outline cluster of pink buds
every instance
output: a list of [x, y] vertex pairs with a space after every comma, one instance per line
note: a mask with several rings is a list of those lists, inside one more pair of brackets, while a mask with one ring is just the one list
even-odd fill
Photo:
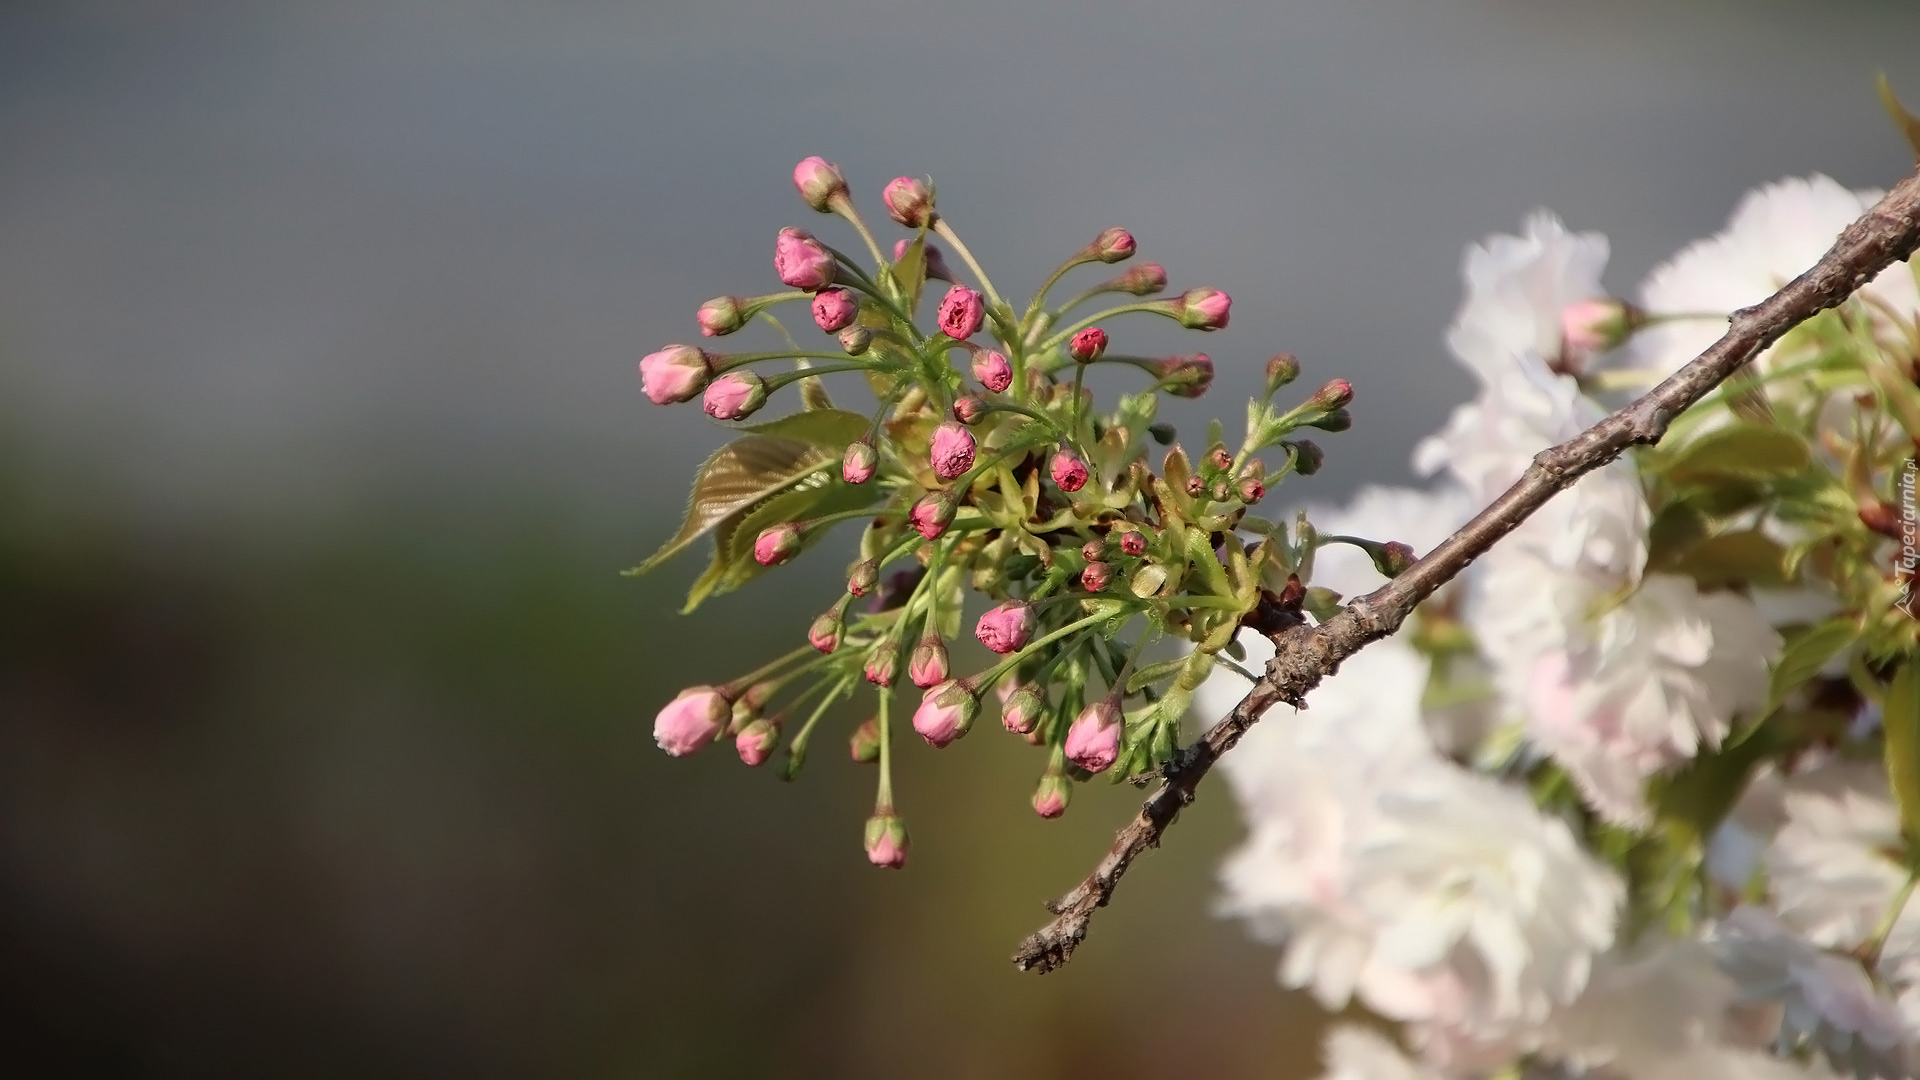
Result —
[[[759, 422], [701, 467], [686, 526], [640, 570], [650, 568], [710, 531], [718, 542], [690, 605], [802, 557], [844, 521], [864, 523], [843, 592], [807, 628], [805, 645], [732, 682], [686, 690], [656, 717], [657, 742], [676, 757], [729, 737], [746, 765], [767, 763], [784, 746], [781, 774], [796, 775], [815, 731], [864, 685], [876, 688], [877, 704], [849, 734], [849, 757], [878, 767], [876, 803], [863, 838], [874, 865], [903, 866], [910, 844], [892, 789], [900, 717], [928, 748], [948, 748], [965, 736], [989, 699], [999, 707], [1002, 728], [1043, 751], [1046, 761], [1030, 804], [1043, 819], [1064, 813], [1074, 785], [1101, 773], [1120, 780], [1156, 770], [1174, 754], [1188, 699], [1242, 625], [1298, 621], [1315, 536], [1249, 512], [1285, 475], [1317, 471], [1322, 454], [1299, 430], [1344, 430], [1353, 388], [1337, 378], [1290, 410], [1271, 402], [1300, 372], [1292, 357], [1274, 357], [1239, 448], [1229, 450], [1216, 424], [1205, 455], [1191, 459], [1156, 413], [1160, 396], [1199, 397], [1213, 385], [1216, 365], [1207, 354], [1151, 356], [1129, 352], [1125, 315], [1154, 315], [1202, 332], [1227, 327], [1232, 299], [1204, 286], [1166, 297], [1167, 271], [1144, 263], [1057, 302], [1052, 291], [1075, 268], [1131, 260], [1138, 245], [1128, 230], [1108, 227], [1070, 257], [1019, 307], [1002, 294], [940, 211], [932, 182], [900, 176], [881, 190], [887, 219], [910, 234], [889, 244], [873, 235], [840, 168], [816, 156], [797, 165], [792, 180], [807, 208], [839, 219], [868, 258], [861, 261], [800, 227], [779, 230], [772, 269], [786, 290], [708, 300], [695, 315], [701, 336], [730, 337], [761, 321], [778, 332], [783, 345], [734, 353], [676, 343], [644, 356], [640, 366], [644, 394], [657, 405], [701, 399], [707, 416], [732, 424], [784, 402], [781, 418]], [[773, 312], [802, 303], [824, 338], [817, 346], [795, 345]], [[969, 607], [974, 637], [992, 659], [967, 675], [953, 671]], [[1193, 644], [1172, 661], [1143, 661], [1145, 643], [1167, 633]], [[917, 702], [896, 701], [902, 674], [918, 692]], [[1116, 395], [1111, 408], [1094, 408], [1095, 389]], [[843, 408], [836, 401], [849, 394], [875, 399]]]

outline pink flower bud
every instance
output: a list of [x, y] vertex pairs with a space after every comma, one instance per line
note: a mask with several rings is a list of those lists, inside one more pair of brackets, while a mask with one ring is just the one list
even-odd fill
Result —
[[657, 714], [654, 729], [657, 745], [671, 756], [685, 756], [713, 741], [727, 725], [732, 713], [732, 704], [716, 689], [709, 686], [696, 686], [683, 691]]
[[1263, 498], [1266, 491], [1264, 483], [1257, 477], [1249, 475], [1240, 477], [1235, 488], [1240, 501], [1248, 505], [1255, 505]]
[[964, 340], [980, 330], [984, 320], [984, 302], [980, 294], [962, 285], [953, 285], [940, 304], [937, 315], [937, 324], [940, 331], [955, 340]]
[[863, 440], [849, 445], [843, 457], [843, 478], [847, 483], [856, 485], [868, 482], [873, 476], [877, 468], [877, 452], [872, 444]]
[[977, 697], [964, 681], [948, 680], [926, 690], [912, 720], [913, 727], [929, 744], [937, 748], [945, 747], [965, 733], [971, 725], [979, 707]]
[[1064, 751], [1069, 761], [1092, 773], [1099, 773], [1112, 766], [1118, 759], [1124, 727], [1122, 715], [1117, 703], [1110, 699], [1102, 699], [1086, 706], [1069, 728], [1065, 738]]
[[1104, 557], [1106, 550], [1105, 540], [1095, 539], [1087, 542], [1080, 550], [1083, 559], [1090, 562], [1100, 560]]
[[1007, 731], [1017, 734], [1027, 734], [1035, 731], [1048, 708], [1045, 693], [1034, 683], [1024, 683], [1015, 688], [1002, 703], [1002, 716], [1003, 726]]
[[711, 357], [701, 349], [684, 345], [670, 345], [661, 350], [647, 355], [638, 363], [644, 392], [653, 403], [663, 405], [687, 401], [697, 395], [707, 386], [712, 374]]
[[729, 295], [714, 298], [703, 304], [698, 311], [697, 318], [703, 335], [709, 337], [727, 335], [744, 327], [746, 320], [746, 305], [741, 298]]
[[871, 763], [877, 761], [879, 754], [879, 735], [877, 718], [869, 718], [852, 733], [849, 740], [849, 755], [851, 760], [857, 763]]
[[1089, 248], [1094, 257], [1104, 263], [1117, 263], [1131, 257], [1135, 252], [1136, 247], [1135, 238], [1126, 230], [1115, 226], [1102, 231]]
[[872, 558], [856, 564], [850, 571], [847, 590], [853, 597], [864, 597], [878, 582], [878, 562]]
[[1417, 557], [1411, 546], [1401, 541], [1391, 541], [1380, 545], [1377, 550], [1369, 552], [1376, 569], [1384, 576], [1390, 578], [1396, 577], [1412, 566]]
[[1209, 356], [1203, 353], [1197, 353], [1188, 357], [1170, 357], [1161, 361], [1158, 370], [1161, 380], [1159, 388], [1175, 396], [1191, 399], [1196, 399], [1204, 395], [1210, 387], [1215, 375], [1215, 367]]
[[844, 352], [850, 356], [861, 356], [869, 349], [872, 339], [872, 331], [865, 327], [853, 326], [843, 329], [838, 336], [838, 340]]
[[930, 492], [915, 503], [909, 512], [909, 524], [928, 540], [935, 540], [946, 531], [955, 516], [956, 507], [952, 499], [945, 492]]
[[947, 651], [941, 639], [929, 634], [919, 642], [909, 659], [909, 678], [915, 686], [925, 689], [947, 681], [949, 674], [949, 660]]
[[875, 815], [867, 820], [864, 836], [865, 851], [870, 863], [878, 867], [898, 869], [904, 866], [907, 860], [909, 845], [908, 833], [901, 819], [891, 813]]
[[766, 382], [759, 375], [749, 372], [730, 372], [721, 376], [707, 386], [704, 398], [704, 410], [708, 416], [721, 420], [735, 420], [744, 418], [757, 411], [765, 403], [767, 396]]
[[1274, 392], [1294, 381], [1300, 373], [1300, 365], [1296, 357], [1290, 354], [1279, 354], [1272, 357], [1267, 363], [1265, 371], [1267, 396], [1271, 397]]
[[756, 767], [764, 763], [771, 755], [779, 740], [779, 729], [771, 720], [757, 719], [743, 728], [735, 738], [736, 750], [742, 762], [751, 767]]
[[967, 427], [955, 421], [945, 421], [934, 430], [931, 442], [931, 462], [936, 476], [943, 481], [955, 480], [973, 466], [976, 454], [976, 441]]
[[1013, 599], [981, 614], [976, 626], [976, 637], [991, 651], [1004, 655], [1016, 652], [1025, 646], [1030, 639], [1036, 621], [1033, 605]]
[[993, 393], [1001, 393], [1009, 388], [1013, 376], [1012, 369], [1006, 357], [997, 351], [989, 350], [981, 350], [972, 355], [972, 369], [976, 378], [984, 388]]
[[1186, 482], [1186, 491], [1189, 496], [1199, 497], [1207, 492], [1208, 488], [1204, 480], [1199, 475], [1191, 475]]
[[832, 211], [832, 203], [836, 197], [845, 198], [848, 194], [848, 187], [844, 176], [837, 166], [816, 155], [805, 159], [796, 165], [793, 174], [793, 182], [805, 202], [814, 210], [825, 213]]
[[839, 644], [843, 625], [843, 618], [840, 607], [836, 606], [817, 617], [810, 627], [808, 633], [808, 641], [815, 649], [824, 654], [830, 654], [836, 650]]
[[1345, 379], [1336, 378], [1328, 381], [1301, 407], [1303, 410], [1328, 411], [1345, 407], [1352, 402], [1354, 394], [1351, 384]]
[[1162, 291], [1169, 285], [1165, 268], [1155, 263], [1146, 263], [1129, 269], [1106, 284], [1105, 290], [1125, 293], [1137, 296], [1145, 296]]
[[1122, 533], [1120, 544], [1121, 550], [1127, 555], [1137, 557], [1145, 553], [1147, 546], [1147, 540], [1143, 533], [1135, 530], [1129, 530]]
[[1311, 440], [1303, 439], [1282, 444], [1291, 447], [1294, 451], [1294, 469], [1299, 475], [1310, 476], [1320, 471], [1324, 461], [1324, 452]]
[[809, 233], [803, 230], [789, 227], [781, 229], [776, 242], [775, 265], [777, 274], [783, 282], [793, 288], [813, 293], [833, 283], [837, 270], [833, 255]]
[[1084, 487], [1089, 477], [1087, 466], [1075, 453], [1065, 447], [1056, 450], [1050, 465], [1050, 476], [1061, 491], [1069, 493], [1076, 492]]
[[1232, 467], [1232, 457], [1223, 446], [1216, 445], [1209, 451], [1207, 460], [1209, 465], [1216, 471], [1222, 471]]
[[967, 395], [956, 399], [951, 413], [957, 422], [969, 426], [976, 425], [987, 413], [987, 402], [977, 396]]
[[849, 289], [835, 287], [821, 290], [816, 296], [811, 306], [812, 313], [817, 325], [826, 333], [835, 333], [851, 325], [857, 316], [859, 309], [859, 301]]
[[934, 218], [934, 191], [924, 180], [903, 176], [889, 182], [883, 190], [882, 199], [892, 219], [904, 226], [917, 229], [930, 225]]
[[1231, 297], [1223, 291], [1204, 287], [1189, 290], [1174, 302], [1176, 316], [1185, 328], [1207, 331], [1221, 329], [1228, 325], [1230, 315]]
[[1105, 352], [1108, 342], [1108, 336], [1105, 331], [1097, 327], [1090, 327], [1080, 331], [1073, 336], [1069, 344], [1069, 354], [1076, 362], [1087, 363], [1097, 359]]
[[1042, 778], [1032, 798], [1032, 808], [1043, 819], [1053, 819], [1063, 815], [1071, 799], [1071, 783], [1065, 775], [1049, 774]]
[[801, 550], [802, 533], [798, 523], [786, 522], [765, 529], [757, 537], [754, 546], [754, 556], [757, 562], [764, 566], [773, 566], [783, 564], [788, 561]]
[[891, 686], [897, 677], [898, 647], [892, 641], [882, 643], [872, 651], [864, 668], [864, 676], [867, 681], [877, 686], [885, 687]]
[[1083, 586], [1090, 592], [1103, 592], [1112, 581], [1112, 569], [1109, 563], [1102, 561], [1090, 561], [1083, 570], [1080, 579]]
[[1576, 302], [1563, 309], [1561, 317], [1563, 348], [1576, 371], [1588, 355], [1613, 349], [1624, 343], [1645, 319], [1635, 307], [1616, 299], [1603, 298]]

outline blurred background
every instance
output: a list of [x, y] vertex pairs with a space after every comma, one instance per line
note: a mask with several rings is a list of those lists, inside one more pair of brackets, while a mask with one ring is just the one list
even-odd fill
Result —
[[906, 746], [899, 785], [915, 848], [905, 873], [871, 871], [859, 850], [872, 774], [843, 760], [841, 717], [798, 785], [741, 766], [727, 747], [675, 762], [652, 746], [651, 716], [682, 685], [728, 678], [792, 643], [838, 591], [844, 551], [824, 550], [687, 618], [675, 614], [699, 555], [640, 580], [618, 576], [674, 530], [689, 470], [725, 437], [692, 406], [659, 410], [639, 394], [638, 355], [695, 336], [694, 309], [709, 296], [773, 291], [772, 236], [789, 223], [847, 239], [799, 203], [787, 174], [808, 153], [838, 161], [868, 209], [893, 175], [932, 174], [946, 214], [1009, 291], [1026, 290], [1107, 224], [1125, 224], [1176, 282], [1231, 291], [1233, 326], [1206, 339], [1124, 322], [1128, 351], [1208, 350], [1221, 366], [1215, 390], [1173, 417], [1190, 433], [1217, 411], [1235, 424], [1270, 352], [1299, 353], [1310, 385], [1339, 374], [1357, 386], [1355, 430], [1325, 439], [1328, 469], [1269, 498], [1339, 499], [1362, 481], [1406, 482], [1408, 450], [1469, 388], [1441, 350], [1463, 246], [1543, 205], [1614, 240], [1613, 286], [1624, 292], [1679, 245], [1717, 229], [1746, 188], [1819, 170], [1857, 187], [1890, 185], [1911, 160], [1872, 96], [1876, 69], [1920, 102], [1920, 6], [1900, 0], [1554, 3], [1537, 0], [977, 0], [224, 2], [10, 0], [0, 17], [0, 1067], [17, 1076], [1304, 1077], [1316, 1071], [1318, 1011], [1274, 986], [1274, 952], [1211, 916], [1215, 864], [1239, 833], [1225, 792], [1208, 789], [1165, 849], [1140, 864], [1071, 967], [1045, 979], [1017, 974], [1006, 958], [1136, 804], [1134, 791], [1090, 786], [1057, 823], [1026, 809], [1039, 757], [990, 728], [941, 755]]

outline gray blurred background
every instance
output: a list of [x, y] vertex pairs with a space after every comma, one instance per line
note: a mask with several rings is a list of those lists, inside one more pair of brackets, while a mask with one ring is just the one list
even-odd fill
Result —
[[1742, 190], [1784, 175], [1824, 171], [1853, 186], [1887, 186], [1912, 160], [1873, 99], [1876, 69], [1920, 103], [1920, 4], [1885, 3], [1128, 0], [828, 0], [506, 4], [464, 0], [9, 2], [0, 13], [0, 1067], [11, 1076], [1299, 1077], [1315, 1070], [1317, 1013], [1272, 984], [1273, 953], [1209, 916], [1215, 864], [1239, 829], [1222, 791], [1208, 791], [1166, 849], [1141, 864], [1072, 967], [1045, 980], [1016, 974], [1005, 959], [1050, 896], [1081, 875], [1136, 797], [1098, 784], [1052, 824], [1025, 808], [1041, 760], [990, 729], [940, 755], [907, 746], [900, 785], [916, 848], [904, 874], [870, 871], [858, 846], [872, 775], [841, 760], [839, 722], [797, 786], [742, 767], [725, 747], [676, 763], [652, 747], [651, 715], [682, 684], [726, 679], [794, 640], [837, 591], [843, 552], [821, 552], [686, 619], [674, 614], [697, 555], [641, 581], [617, 576], [672, 531], [689, 469], [725, 437], [692, 407], [657, 409], [641, 397], [633, 362], [668, 341], [696, 340], [693, 310], [710, 295], [773, 291], [771, 237], [787, 223], [853, 242], [797, 201], [787, 174], [808, 153], [838, 161], [875, 219], [879, 187], [896, 174], [932, 174], [945, 212], [1008, 291], [1023, 292], [1104, 225], [1125, 224], [1176, 282], [1231, 291], [1232, 328], [1205, 338], [1121, 322], [1129, 351], [1208, 350], [1222, 367], [1214, 392], [1174, 416], [1189, 431], [1217, 412], [1235, 422], [1271, 351], [1299, 353], [1311, 384], [1337, 373], [1357, 386], [1355, 430], [1325, 439], [1329, 468], [1280, 497], [1338, 498], [1362, 481], [1406, 481], [1406, 453], [1469, 388], [1441, 351], [1463, 246], [1543, 205], [1612, 238], [1620, 291], [1685, 241], [1718, 229]]

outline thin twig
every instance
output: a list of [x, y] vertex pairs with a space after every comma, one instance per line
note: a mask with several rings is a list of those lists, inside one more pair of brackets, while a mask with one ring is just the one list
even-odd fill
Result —
[[1164, 782], [1123, 830], [1089, 876], [1049, 906], [1056, 917], [1022, 942], [1012, 959], [1020, 969], [1045, 973], [1065, 964], [1085, 936], [1092, 914], [1107, 903], [1134, 858], [1155, 845], [1211, 767], [1269, 707], [1281, 701], [1300, 706], [1308, 692], [1365, 644], [1392, 635], [1420, 601], [1428, 597], [1559, 492], [1633, 446], [1657, 443], [1673, 419], [1795, 326], [1823, 310], [1837, 306], [1886, 267], [1911, 255], [1920, 245], [1920, 174], [1906, 178], [1845, 231], [1819, 262], [1762, 303], [1732, 313], [1728, 332], [1705, 352], [1642, 397], [1567, 442], [1539, 452], [1520, 480], [1446, 541], [1380, 589], [1358, 599], [1321, 626], [1284, 629], [1272, 635], [1276, 651], [1263, 676], [1225, 719], [1181, 752], [1164, 768]]

